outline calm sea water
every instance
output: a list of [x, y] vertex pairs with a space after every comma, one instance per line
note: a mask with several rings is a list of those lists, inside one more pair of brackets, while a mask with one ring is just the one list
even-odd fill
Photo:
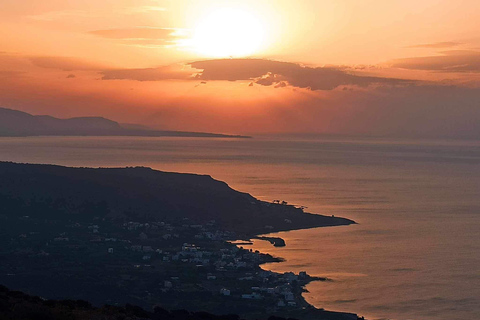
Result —
[[426, 141], [338, 138], [294, 139], [264, 137], [251, 140], [220, 140], [165, 138], [0, 138], [0, 160], [33, 163], [48, 163], [73, 166], [149, 166], [159, 170], [207, 174], [229, 183], [233, 188], [250, 193], [263, 200], [282, 199], [290, 203], [307, 206], [310, 212], [348, 217], [357, 221], [359, 225], [287, 232], [277, 234], [287, 240], [287, 248], [275, 248], [265, 242], [256, 241], [253, 247], [285, 258], [287, 262], [265, 265], [266, 269], [277, 271], [306, 271], [310, 274], [329, 277], [332, 281], [311, 283], [305, 296], [315, 306], [333, 310], [354, 312], [372, 319], [480, 319], [480, 141]]

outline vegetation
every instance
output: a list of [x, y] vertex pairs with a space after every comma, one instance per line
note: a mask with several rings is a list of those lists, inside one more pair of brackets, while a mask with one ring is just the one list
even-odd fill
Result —
[[4, 286], [0, 286], [0, 319], [9, 320], [79, 320], [87, 319], [92, 320], [134, 320], [138, 319], [167, 320], [237, 320], [240, 318], [236, 315], [218, 316], [204, 312], [189, 312], [185, 310], [179, 310], [171, 312], [159, 307], [155, 307], [152, 313], [139, 307], [128, 304], [123, 307], [119, 307], [107, 305], [100, 308], [95, 308], [89, 302], [82, 300], [46, 300], [35, 296], [31, 296], [18, 291], [11, 291]]
[[36, 216], [60, 219], [71, 219], [73, 214], [77, 220], [89, 219], [93, 216], [110, 218], [125, 221], [165, 221], [182, 218], [188, 218], [200, 224], [214, 219], [222, 229], [253, 236], [259, 234], [278, 231], [327, 226], [353, 224], [351, 220], [305, 213], [302, 209], [290, 205], [269, 203], [258, 200], [248, 194], [233, 190], [225, 183], [208, 176], [162, 172], [143, 167], [131, 168], [71, 168], [47, 165], [31, 165], [0, 162], [0, 211], [7, 215]]
[[[280, 261], [274, 257], [238, 247], [228, 240], [248, 239], [262, 232], [307, 227], [353, 223], [349, 220], [308, 214], [301, 209], [283, 204], [272, 204], [260, 201], [247, 194], [234, 191], [224, 183], [207, 176], [167, 173], [144, 168], [105, 169], [69, 168], [56, 166], [0, 163], [0, 244], [0, 283], [14, 289], [51, 299], [87, 300], [97, 307], [107, 304], [115, 306], [96, 309], [83, 302], [54, 303], [52, 311], [41, 300], [31, 298], [37, 305], [30, 311], [29, 307], [12, 309], [14, 317], [27, 320], [31, 312], [45, 312], [37, 319], [61, 319], [57, 317], [84, 316], [80, 309], [84, 309], [100, 317], [110, 311], [123, 314], [124, 319], [131, 317], [155, 318], [160, 313], [166, 320], [173, 315], [158, 308], [152, 313], [144, 313], [133, 307], [117, 308], [126, 304], [137, 305], [150, 311], [156, 305], [169, 310], [184, 309], [194, 312], [204, 311], [213, 314], [234, 313], [245, 319], [264, 319], [269, 315], [302, 319], [357, 319], [356, 315], [319, 310], [309, 305], [301, 295], [307, 282], [324, 279], [290, 273], [281, 274], [265, 271], [260, 268], [261, 263]], [[195, 319], [203, 313], [174, 314], [173, 319]], [[275, 245], [284, 245], [283, 239], [262, 237]], [[75, 312], [66, 313], [64, 303], [73, 308]]]

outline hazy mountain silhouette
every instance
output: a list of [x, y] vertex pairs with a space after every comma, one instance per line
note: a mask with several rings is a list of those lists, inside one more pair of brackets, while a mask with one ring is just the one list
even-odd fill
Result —
[[49, 116], [36, 116], [20, 111], [4, 108], [0, 108], [0, 136], [147, 136], [154, 137], [167, 136], [190, 137], [209, 137], [214, 138], [231, 137], [244, 138], [244, 136], [237, 136], [209, 133], [174, 131], [166, 131], [150, 130], [139, 125], [127, 124], [129, 125], [122, 125], [114, 121], [100, 117], [81, 117], [66, 119], [61, 119]]
[[252, 235], [276, 231], [327, 226], [353, 224], [352, 220], [304, 213], [302, 209], [287, 205], [273, 204], [258, 200], [251, 195], [233, 190], [225, 183], [204, 175], [185, 174], [162, 172], [143, 167], [131, 168], [72, 168], [49, 165], [35, 165], [0, 162], [0, 211], [6, 214], [35, 216], [47, 219], [81, 219], [93, 216], [108, 217], [115, 219], [157, 221], [187, 218], [199, 223], [216, 220], [218, 225], [224, 229]]

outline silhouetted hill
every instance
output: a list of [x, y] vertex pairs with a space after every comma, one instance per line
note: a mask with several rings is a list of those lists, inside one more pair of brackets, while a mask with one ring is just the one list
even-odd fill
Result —
[[[95, 320], [138, 320], [142, 319], [163, 320], [240, 320], [240, 316], [233, 314], [220, 316], [205, 312], [191, 312], [183, 310], [168, 311], [160, 307], [155, 307], [153, 312], [147, 311], [140, 307], [128, 304], [123, 307], [106, 305], [100, 308], [94, 307], [88, 302], [83, 300], [48, 300], [26, 294], [18, 291], [12, 291], [5, 287], [0, 285], [0, 319], [5, 320]], [[324, 311], [320, 311], [317, 316], [316, 320], [343, 320], [354, 319], [353, 315]], [[286, 320], [285, 318], [270, 316], [267, 320]], [[265, 320], [268, 316], [269, 315], [265, 315]], [[289, 320], [295, 320], [290, 317]]]
[[213, 220], [224, 229], [250, 235], [270, 232], [324, 226], [345, 225], [355, 223], [347, 219], [308, 214], [296, 207], [259, 201], [250, 195], [233, 190], [225, 183], [204, 175], [185, 174], [162, 172], [143, 167], [129, 168], [72, 168], [49, 165], [37, 165], [0, 162], [0, 211], [4, 214], [33, 216], [58, 219], [71, 219], [75, 216], [79, 220], [96, 216], [117, 219], [141, 221], [168, 221], [173, 219], [188, 218], [198, 223], [202, 223]]
[[165, 131], [151, 130], [130, 124], [123, 126], [114, 121], [100, 117], [82, 117], [66, 119], [60, 119], [49, 116], [36, 116], [20, 111], [10, 109], [0, 108], [0, 136], [144, 136], [155, 137], [166, 136], [189, 137], [200, 137], [223, 138], [229, 137], [246, 138], [243, 136], [233, 136], [220, 134], [191, 132], [173, 131]]
[[106, 306], [99, 308], [93, 307], [91, 303], [83, 300], [48, 300], [33, 296], [28, 295], [19, 291], [12, 291], [5, 287], [0, 285], [0, 319], [9, 320], [89, 320], [93, 319], [112, 320], [122, 319], [125, 320], [145, 319], [162, 320], [240, 320], [237, 315], [219, 316], [203, 312], [189, 312], [184, 310], [180, 310], [171, 312], [161, 308], [156, 307], [152, 313], [139, 307], [128, 304], [124, 307]]

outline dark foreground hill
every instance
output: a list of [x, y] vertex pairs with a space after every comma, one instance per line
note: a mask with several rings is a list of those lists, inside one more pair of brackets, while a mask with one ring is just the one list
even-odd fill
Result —
[[[220, 316], [205, 312], [190, 312], [183, 310], [169, 311], [159, 307], [154, 308], [153, 312], [147, 311], [139, 307], [128, 304], [124, 307], [111, 306], [107, 305], [100, 308], [93, 307], [89, 302], [82, 300], [48, 300], [33, 296], [28, 295], [18, 291], [12, 291], [5, 287], [0, 285], [0, 319], [5, 320], [140, 320], [144, 319], [159, 320], [240, 320], [240, 316], [232, 314]], [[325, 312], [324, 315], [326, 320], [337, 319], [347, 320], [347, 314], [343, 319], [341, 314]], [[285, 318], [270, 316], [267, 320], [286, 320]], [[295, 320], [290, 317], [289, 320]]]
[[0, 211], [4, 214], [9, 215], [39, 217], [46, 219], [64, 219], [80, 221], [94, 217], [105, 217], [122, 221], [169, 221], [187, 218], [199, 224], [214, 220], [222, 229], [248, 235], [260, 234], [275, 231], [352, 224], [351, 220], [305, 213], [300, 209], [288, 205], [274, 204], [260, 201], [248, 194], [233, 190], [226, 183], [215, 180], [211, 176], [162, 172], [143, 167], [129, 168], [72, 168], [49, 165], [37, 165], [0, 162]]
[[223, 316], [217, 316], [212, 314], [201, 312], [190, 312], [183, 310], [170, 312], [162, 308], [156, 307], [153, 312], [149, 312], [139, 307], [128, 304], [124, 307], [105, 306], [100, 308], [95, 308], [89, 302], [82, 300], [48, 300], [33, 296], [28, 295], [19, 291], [12, 291], [5, 287], [0, 285], [0, 319], [5, 320], [92, 320], [96, 319], [100, 320], [138, 320], [142, 319], [163, 320], [237, 320], [240, 318], [235, 315]]
[[244, 136], [235, 136], [211, 133], [188, 132], [178, 131], [162, 131], [145, 129], [140, 126], [128, 125], [122, 125], [114, 121], [100, 117], [81, 117], [66, 119], [61, 119], [48, 116], [36, 116], [20, 111], [4, 108], [0, 108], [0, 136], [10, 137], [23, 136], [130, 136], [161, 137], [165, 136], [174, 137], [193, 137], [216, 138], [247, 138]]

